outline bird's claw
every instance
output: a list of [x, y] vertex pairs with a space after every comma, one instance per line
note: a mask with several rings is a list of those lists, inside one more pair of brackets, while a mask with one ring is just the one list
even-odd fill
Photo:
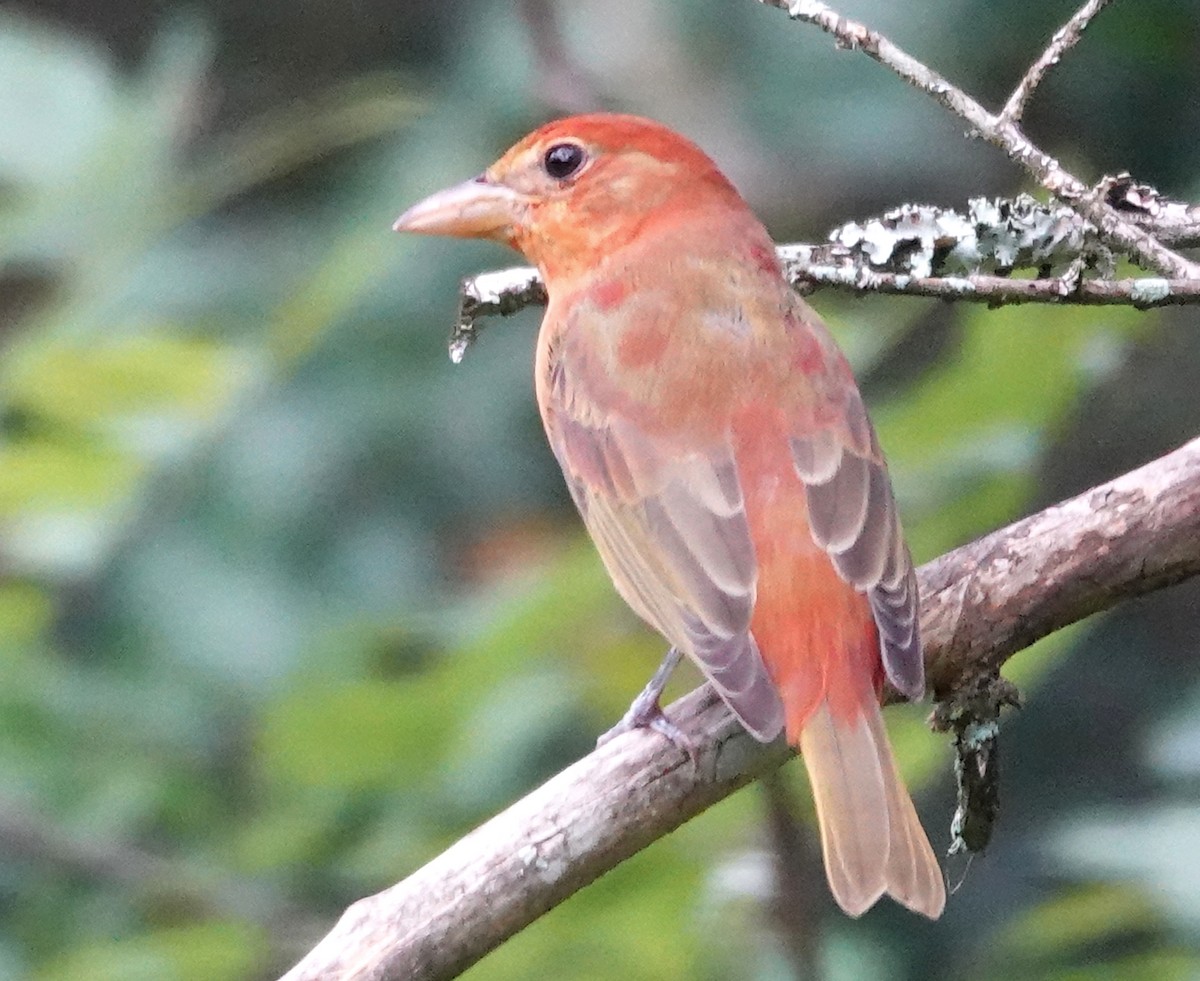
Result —
[[684, 753], [695, 767], [699, 767], [699, 754], [697, 746], [692, 738], [666, 716], [656, 699], [645, 703], [640, 695], [618, 723], [597, 738], [597, 748], [606, 744], [618, 736], [628, 732], [640, 729], [650, 729], [665, 737], [674, 747]]
[[638, 729], [650, 729], [665, 737], [674, 747], [684, 753], [695, 767], [699, 767], [699, 752], [695, 741], [665, 715], [660, 702], [662, 692], [669, 677], [681, 657], [673, 647], [650, 681], [634, 700], [624, 715], [616, 724], [597, 739], [597, 747], [601, 747], [619, 735]]

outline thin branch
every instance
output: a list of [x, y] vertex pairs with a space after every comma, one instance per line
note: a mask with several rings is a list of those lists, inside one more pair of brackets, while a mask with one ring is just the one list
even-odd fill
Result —
[[[783, 741], [764, 746], [751, 738], [706, 687], [670, 706], [671, 717], [699, 749], [696, 764], [654, 732], [640, 731], [613, 739], [474, 831], [396, 886], [351, 905], [334, 929], [284, 979], [290, 981], [337, 978], [341, 981], [439, 981], [453, 977], [557, 904], [640, 849], [789, 757]], [[919, 569], [923, 630], [930, 687], [940, 699], [995, 673], [1009, 656], [1042, 636], [1129, 597], [1159, 589], [1200, 573], [1200, 443], [1199, 439], [1141, 468], [944, 555]]]
[[1032, 143], [1016, 124], [992, 113], [932, 69], [910, 56], [881, 34], [844, 17], [819, 0], [759, 0], [765, 4], [783, 9], [792, 19], [813, 24], [833, 36], [840, 46], [860, 50], [969, 123], [980, 136], [999, 148], [1034, 177], [1049, 192], [1072, 207], [1096, 226], [1103, 241], [1126, 254], [1136, 263], [1172, 279], [1200, 279], [1200, 266], [1166, 247], [1152, 235], [1105, 204], [1104, 197], [1065, 170], [1059, 162]]
[[[1200, 279], [1108, 278], [1114, 260], [1101, 243], [1098, 229], [1066, 205], [1045, 205], [1024, 194], [1012, 199], [972, 199], [964, 211], [925, 205], [902, 205], [877, 217], [849, 223], [833, 230], [823, 244], [793, 243], [776, 247], [791, 285], [808, 294], [820, 288], [989, 303], [993, 306], [1030, 303], [1133, 306], [1139, 309], [1200, 303]], [[460, 288], [460, 309], [449, 347], [453, 361], [460, 361], [487, 317], [504, 316], [547, 302], [545, 288], [534, 268], [518, 267], [482, 273], [464, 280]], [[1135, 182], [1127, 173], [1105, 178], [1098, 187], [1107, 202], [1158, 239], [1182, 246], [1200, 245], [1200, 207], [1168, 199], [1151, 186]], [[1036, 279], [1010, 277], [1017, 270], [1035, 272]]]
[[1048, 47], [1026, 73], [1016, 87], [997, 118], [1004, 123], [1019, 123], [1030, 98], [1053, 66], [1057, 65], [1063, 55], [1078, 42], [1090, 22], [1112, 0], [1088, 0], [1053, 37]]
[[[992, 306], [1034, 303], [1132, 306], [1142, 310], [1165, 306], [1200, 304], [1200, 280], [1173, 280], [1156, 277], [1125, 278], [1116, 280], [1051, 278], [1039, 279], [1015, 279], [1001, 275], [929, 276], [877, 271], [833, 244], [794, 244], [777, 247], [788, 280], [805, 294], [825, 287], [853, 293], [869, 293], [986, 303]], [[464, 279], [461, 311], [451, 339], [451, 357], [458, 363], [481, 329], [481, 321], [491, 316], [506, 316], [547, 302], [544, 287], [534, 268], [514, 267]]]
[[1200, 303], [1200, 280], [1171, 280], [1154, 277], [1114, 280], [1077, 280], [1054, 278], [1034, 280], [982, 275], [967, 277], [913, 277], [902, 274], [870, 272], [859, 267], [805, 266], [803, 260], [784, 264], [796, 286], [831, 287], [883, 294], [985, 302], [994, 307], [1031, 303], [1068, 303], [1078, 305], [1121, 305], [1144, 310], [1157, 307]]

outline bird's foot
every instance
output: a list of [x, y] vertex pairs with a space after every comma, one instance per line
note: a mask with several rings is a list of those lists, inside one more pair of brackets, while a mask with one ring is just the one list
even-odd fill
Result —
[[661, 696], [669, 677], [679, 662], [681, 655], [672, 647], [648, 683], [635, 699], [619, 722], [600, 736], [597, 741], [597, 747], [602, 746], [621, 734], [638, 729], [650, 729], [662, 735], [674, 746], [686, 755], [694, 766], [698, 766], [698, 748], [693, 740], [666, 716], [661, 706]]

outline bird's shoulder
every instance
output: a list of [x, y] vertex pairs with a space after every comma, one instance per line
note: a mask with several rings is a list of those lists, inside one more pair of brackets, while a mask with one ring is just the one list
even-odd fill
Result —
[[818, 315], [798, 296], [784, 277], [766, 234], [737, 249], [718, 241], [701, 248], [692, 237], [686, 243], [659, 241], [655, 251], [627, 250], [596, 265], [587, 275], [553, 290], [539, 339], [538, 385], [541, 402], [586, 412], [590, 416], [613, 413], [637, 419], [649, 427], [719, 430], [743, 407], [769, 397], [795, 421], [809, 419], [816, 406], [844, 405], [858, 396], [849, 365]]

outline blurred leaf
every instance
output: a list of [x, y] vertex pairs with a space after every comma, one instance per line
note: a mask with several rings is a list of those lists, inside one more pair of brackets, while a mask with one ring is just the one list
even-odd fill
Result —
[[59, 186], [73, 178], [113, 108], [115, 78], [112, 66], [99, 45], [5, 13], [0, 20], [0, 91], [4, 111], [0, 113], [0, 176], [4, 181]]
[[136, 462], [118, 453], [87, 445], [71, 445], [43, 439], [29, 439], [16, 444], [0, 445], [0, 516], [10, 517], [35, 507], [40, 510], [92, 508], [113, 504], [132, 489], [141, 469]]
[[1079, 874], [1125, 882], [1152, 893], [1158, 905], [1186, 928], [1193, 930], [1200, 926], [1200, 852], [1200, 829], [1194, 806], [1189, 803], [1168, 801], [1137, 806], [1094, 808], [1059, 823], [1047, 837], [1046, 848], [1064, 866]]
[[11, 410], [28, 413], [52, 423], [75, 428], [96, 427], [100, 423], [115, 428], [141, 417], [160, 415], [191, 416], [210, 422], [234, 389], [244, 356], [208, 340], [161, 333], [137, 334], [103, 343], [58, 342], [39, 347], [37, 360], [28, 359], [9, 376]]
[[1001, 964], [1012, 958], [1019, 963], [1055, 958], [1061, 960], [1102, 940], [1123, 933], [1142, 933], [1162, 928], [1160, 914], [1142, 895], [1117, 886], [1099, 884], [1090, 887], [1076, 888], [1030, 909], [1009, 923], [994, 937], [989, 955]]
[[445, 677], [436, 672], [427, 677], [399, 682], [366, 682], [292, 691], [266, 711], [257, 743], [264, 775], [273, 781], [304, 787], [355, 790], [399, 786], [417, 781], [437, 767], [444, 738], [445, 706], [454, 693], [445, 686]]
[[393, 131], [412, 119], [423, 105], [405, 92], [402, 81], [395, 76], [381, 74], [354, 78], [333, 86], [292, 109], [273, 112], [270, 116], [247, 124], [209, 149], [186, 177], [182, 191], [186, 212], [204, 213], [233, 196], [267, 180], [278, 177], [333, 150], [359, 143]]
[[37, 643], [50, 625], [53, 612], [50, 599], [44, 591], [31, 584], [13, 580], [0, 583], [0, 657], [11, 666], [8, 657], [20, 657], [28, 652], [27, 648]]
[[259, 931], [242, 923], [212, 921], [205, 923], [148, 932], [126, 941], [96, 943], [71, 951], [38, 970], [34, 976], [39, 981], [177, 981], [240, 981], [262, 966], [266, 949], [264, 938]]
[[1186, 951], [1169, 949], [1123, 956], [1101, 964], [1088, 964], [1079, 967], [1048, 971], [1044, 976], [1047, 981], [1187, 981], [1194, 978], [1200, 965], [1196, 956]]

